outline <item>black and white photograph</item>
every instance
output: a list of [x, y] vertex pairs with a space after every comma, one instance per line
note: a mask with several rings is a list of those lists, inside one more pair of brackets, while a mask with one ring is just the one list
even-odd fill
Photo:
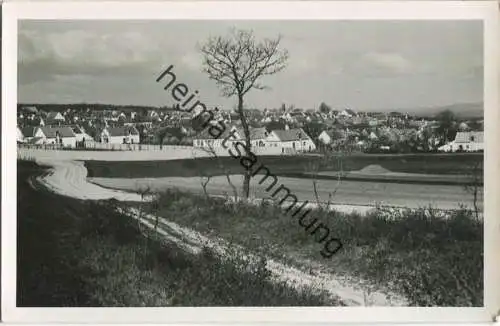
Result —
[[[4, 117], [3, 160], [13, 169], [2, 169], [3, 191], [10, 206], [9, 227], [3, 218], [3, 269], [9, 258], [13, 308], [158, 307], [316, 307], [333, 308], [368, 307], [476, 308], [498, 310], [492, 272], [486, 277], [487, 264], [492, 264], [498, 228], [497, 154], [498, 90], [491, 86], [496, 63], [485, 63], [495, 55], [488, 28], [495, 25], [477, 13], [495, 13], [495, 4], [487, 1], [471, 9], [471, 18], [427, 19], [399, 19], [393, 14], [390, 19], [314, 19], [311, 13], [297, 19], [297, 7], [291, 17], [250, 14], [218, 19], [202, 12], [154, 19], [144, 15], [93, 17], [65, 7], [71, 15], [48, 19], [46, 13], [21, 18], [23, 6], [3, 9], [15, 16], [15, 35], [9, 35], [15, 47], [3, 52], [13, 57], [4, 64], [4, 96], [11, 98], [2, 103]], [[10, 238], [13, 254], [4, 255]]]

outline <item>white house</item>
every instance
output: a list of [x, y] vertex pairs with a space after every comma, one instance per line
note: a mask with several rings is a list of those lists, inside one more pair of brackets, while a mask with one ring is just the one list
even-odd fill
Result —
[[94, 141], [93, 137], [92, 137], [86, 133], [82, 127], [74, 125], [75, 126], [71, 126], [71, 128], [73, 131], [75, 135], [77, 143], [78, 142], [82, 142], [82, 141], [86, 142], [90, 142]]
[[[250, 136], [252, 147], [252, 151], [256, 154], [286, 154], [310, 151], [315, 150], [316, 146], [312, 140], [301, 128], [285, 130], [276, 130], [269, 132], [263, 127], [259, 128], [250, 128]], [[234, 134], [232, 138], [226, 140], [226, 147], [232, 147], [234, 142], [245, 142], [245, 136], [243, 128], [233, 126], [226, 129], [226, 131], [216, 139], [208, 133], [208, 128], [194, 138], [193, 143], [194, 147], [209, 149], [220, 150], [223, 142], [230, 134]]]
[[245, 139], [244, 133], [242, 128], [238, 128], [235, 126], [227, 126], [223, 134], [216, 138], [213, 137], [209, 132], [210, 127], [205, 128], [202, 132], [194, 137], [193, 142], [193, 146], [198, 148], [211, 149], [209, 148], [217, 149], [222, 148], [222, 142], [233, 132], [233, 137], [226, 141], [226, 147], [231, 146], [232, 142], [240, 141]]
[[295, 128], [297, 129], [279, 130], [273, 130], [268, 136], [266, 140], [266, 146], [272, 147], [281, 148], [281, 153], [287, 153], [306, 152], [315, 150], [316, 146], [311, 138], [306, 134], [302, 128]]
[[100, 136], [103, 143], [118, 144], [136, 144], [140, 143], [140, 136], [138, 131], [135, 127], [131, 126], [126, 126], [122, 127], [106, 127], [102, 132]]
[[323, 130], [318, 137], [318, 140], [322, 143], [326, 145], [330, 144], [333, 142], [334, 136], [332, 132], [327, 130]]
[[74, 133], [70, 127], [64, 126], [66, 127], [38, 127], [34, 133], [33, 142], [37, 144], [54, 144], [61, 145], [65, 147], [76, 147], [76, 137]]
[[438, 148], [439, 151], [449, 152], [464, 151], [469, 152], [480, 151], [484, 150], [484, 131], [469, 131], [467, 132], [457, 132], [455, 139], [451, 142]]
[[343, 110], [337, 115], [344, 117], [346, 117], [348, 118], [357, 116], [357, 114], [352, 110], [347, 108]]

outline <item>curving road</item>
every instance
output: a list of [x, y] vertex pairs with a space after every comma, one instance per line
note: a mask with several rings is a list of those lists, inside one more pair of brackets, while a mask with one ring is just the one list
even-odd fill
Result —
[[37, 178], [38, 183], [43, 186], [56, 193], [67, 196], [80, 199], [87, 199], [94, 200], [115, 198], [120, 201], [140, 201], [142, 197], [138, 194], [117, 190], [107, 189], [94, 184], [87, 181], [87, 171], [83, 162], [75, 161], [61, 161], [42, 159], [36, 160], [39, 164], [51, 167], [47, 175], [41, 176]]

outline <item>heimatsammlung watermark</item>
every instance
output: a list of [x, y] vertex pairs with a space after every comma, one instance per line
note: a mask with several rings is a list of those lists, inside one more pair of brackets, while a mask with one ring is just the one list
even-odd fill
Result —
[[[274, 191], [271, 195], [274, 199], [279, 193], [286, 195], [278, 202], [288, 214], [295, 207], [292, 217], [298, 217], [299, 225], [305, 228], [305, 231], [312, 235], [316, 235], [316, 241], [324, 245], [320, 253], [323, 257], [327, 258], [331, 257], [342, 248], [342, 244], [340, 240], [332, 236], [329, 227], [314, 218], [306, 222], [306, 217], [313, 210], [310, 208], [302, 212], [309, 202], [305, 201], [298, 207], [299, 202], [297, 197], [291, 193], [290, 189], [283, 185], [276, 186], [278, 182], [278, 177], [272, 173], [268, 168], [261, 163], [256, 169], [253, 169], [259, 161], [256, 155], [242, 142], [236, 141], [235, 130], [232, 130], [222, 141], [221, 146], [228, 151], [231, 156], [235, 159], [239, 159], [242, 166], [246, 169], [252, 171], [252, 178], [261, 172], [263, 176], [258, 183], [260, 185], [269, 179], [272, 181], [265, 190], [269, 193], [274, 187]], [[212, 111], [207, 109], [206, 105], [198, 100], [199, 91], [190, 92], [187, 84], [176, 82], [177, 78], [173, 71], [173, 65], [170, 65], [166, 70], [161, 73], [156, 82], [162, 81], [166, 76], [170, 77], [169, 83], [165, 85], [164, 90], [171, 88], [171, 96], [177, 102], [184, 112], [197, 112], [193, 119], [197, 118], [204, 119], [201, 125], [201, 131], [209, 127], [208, 132], [214, 139], [218, 139], [226, 132], [226, 127], [223, 121], [214, 121], [215, 117]], [[232, 140], [232, 148], [228, 148], [227, 144], [230, 139]]]

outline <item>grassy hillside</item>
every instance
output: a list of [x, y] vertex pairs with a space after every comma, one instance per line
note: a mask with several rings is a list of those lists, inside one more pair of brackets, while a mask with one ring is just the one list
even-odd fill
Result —
[[17, 307], [88, 307], [187, 306], [317, 306], [332, 304], [322, 293], [298, 292], [285, 284], [271, 281], [265, 266], [246, 261], [239, 257], [233, 257], [230, 262], [222, 262], [207, 249], [201, 255], [193, 256], [170, 244], [161, 243], [145, 238], [134, 221], [113, 211], [113, 203], [108, 201], [94, 202], [77, 200], [53, 194], [40, 189], [36, 191], [31, 188], [27, 180], [34, 176], [44, 173], [44, 169], [31, 162], [18, 162], [18, 197], [17, 296]]
[[473, 306], [478, 307], [483, 305], [483, 222], [474, 218], [474, 212], [464, 209], [453, 212], [445, 220], [438, 211], [422, 209], [399, 212], [395, 210], [380, 210], [365, 216], [318, 209], [309, 214], [304, 223], [313, 223], [315, 218], [329, 228], [331, 236], [341, 239], [343, 248], [328, 259], [321, 255], [324, 246], [316, 241], [321, 234], [311, 235], [298, 223], [298, 217], [293, 217], [268, 201], [258, 205], [241, 203], [224, 205], [224, 199], [204, 197], [172, 190], [162, 193], [157, 202], [152, 204], [151, 211], [167, 219], [209, 235], [228, 239], [258, 252], [272, 255], [277, 258], [294, 261], [305, 261], [308, 268], [338, 275], [340, 280], [345, 276], [360, 276], [367, 280], [363, 285], [365, 289], [387, 289], [403, 294], [413, 306]]

